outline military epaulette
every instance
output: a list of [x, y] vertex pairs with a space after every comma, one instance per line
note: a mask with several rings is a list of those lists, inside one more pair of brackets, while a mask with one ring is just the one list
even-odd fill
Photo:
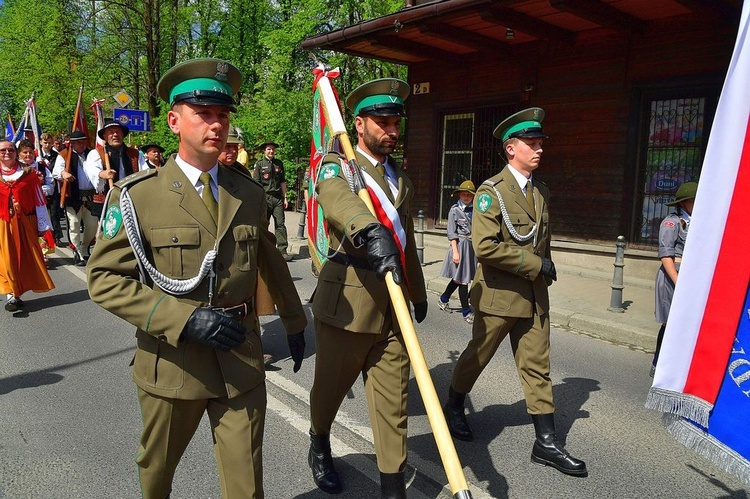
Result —
[[243, 177], [244, 179], [249, 180], [253, 183], [262, 188], [262, 184], [253, 178], [251, 172], [246, 169], [241, 163], [236, 162], [227, 168], [228, 170], [233, 171]]
[[158, 169], [149, 169], [145, 170], [142, 170], [129, 175], [114, 184], [121, 189], [126, 186], [129, 187], [134, 184], [150, 177], [158, 174]]
[[535, 184], [539, 184], [544, 186], [547, 187], [547, 184], [543, 181], [542, 180], [535, 177], [533, 180]]

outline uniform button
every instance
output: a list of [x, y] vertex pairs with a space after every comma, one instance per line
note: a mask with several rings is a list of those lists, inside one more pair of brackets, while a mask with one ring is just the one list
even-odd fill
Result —
[[219, 263], [217, 266], [217, 268], [219, 271], [223, 271], [224, 270], [224, 266], [223, 263]]
[[178, 237], [174, 236], [172, 238], [172, 242], [177, 243], [179, 241]]
[[351, 230], [354, 230], [355, 229], [355, 225], [353, 223], [350, 227]]

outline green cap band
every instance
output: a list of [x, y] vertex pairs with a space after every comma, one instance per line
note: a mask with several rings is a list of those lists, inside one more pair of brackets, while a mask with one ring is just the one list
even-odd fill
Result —
[[509, 138], [513, 134], [522, 130], [532, 128], [537, 128], [540, 132], [542, 126], [540, 122], [536, 121], [523, 121], [512, 126], [505, 131], [502, 136], [502, 140], [503, 142]]
[[177, 84], [170, 90], [169, 101], [173, 105], [175, 96], [182, 94], [189, 93], [197, 90], [202, 91], [212, 91], [227, 95], [231, 100], [232, 96], [232, 89], [229, 83], [219, 81], [212, 78], [197, 78], [186, 80]]
[[382, 94], [378, 95], [372, 95], [364, 98], [354, 107], [354, 115], [358, 116], [361, 110], [368, 107], [385, 104], [391, 104], [395, 106], [400, 106], [403, 110], [403, 101], [398, 95], [387, 95]]

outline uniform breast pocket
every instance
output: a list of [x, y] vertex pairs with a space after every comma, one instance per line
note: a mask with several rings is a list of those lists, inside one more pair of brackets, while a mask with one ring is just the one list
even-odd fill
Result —
[[509, 212], [508, 215], [513, 226], [516, 228], [527, 226], [532, 226], [532, 221], [528, 214], [524, 212], [513, 213]]
[[235, 266], [241, 271], [254, 271], [257, 267], [258, 231], [258, 227], [253, 225], [238, 225], [233, 228], [233, 234], [235, 242]]
[[175, 226], [177, 227], [157, 227], [151, 228], [151, 246], [153, 250], [155, 266], [162, 272], [167, 273], [170, 277], [179, 278], [183, 277], [188, 273], [190, 277], [198, 271], [201, 261], [200, 248], [201, 240], [199, 227]]

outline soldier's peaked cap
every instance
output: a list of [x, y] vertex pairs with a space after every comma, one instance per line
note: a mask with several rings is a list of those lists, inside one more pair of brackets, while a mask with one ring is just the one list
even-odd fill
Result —
[[405, 116], [404, 102], [409, 95], [410, 91], [409, 85], [403, 80], [392, 78], [385, 78], [372, 81], [359, 86], [347, 97], [346, 104], [355, 116], [364, 115], [391, 116]]
[[504, 120], [494, 129], [493, 136], [503, 142], [511, 138], [549, 138], [543, 131], [541, 124], [545, 116], [544, 110], [537, 107], [533, 107], [517, 112]]
[[176, 65], [170, 69], [162, 76], [157, 85], [157, 92], [160, 98], [172, 105], [179, 102], [185, 102], [197, 105], [226, 105], [231, 111], [236, 112], [234, 96], [238, 91], [242, 82], [242, 77], [238, 69], [233, 65], [224, 60], [212, 58], [200, 58], [187, 61]]

